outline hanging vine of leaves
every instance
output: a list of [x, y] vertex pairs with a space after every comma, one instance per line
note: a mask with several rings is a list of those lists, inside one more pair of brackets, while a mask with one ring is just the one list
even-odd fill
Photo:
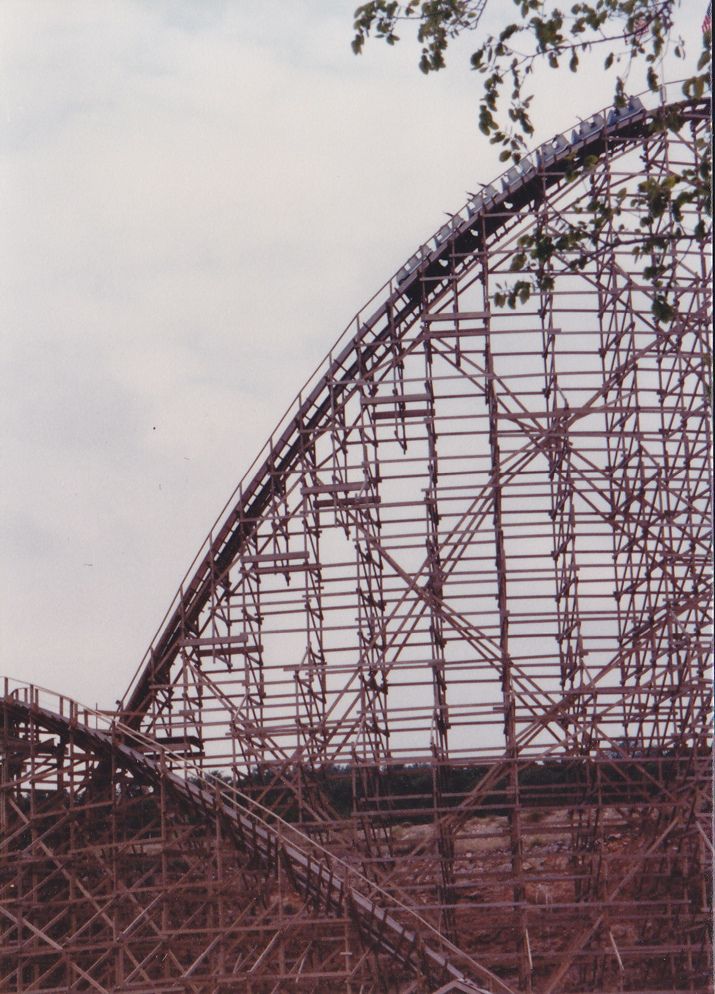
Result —
[[[669, 46], [677, 58], [685, 59], [685, 43], [673, 35], [673, 13], [682, 0], [596, 0], [564, 9], [542, 0], [512, 0], [519, 18], [506, 23], [497, 34], [489, 34], [471, 55], [471, 66], [482, 78], [478, 110], [478, 129], [499, 149], [500, 162], [519, 163], [535, 130], [532, 112], [533, 95], [528, 88], [537, 65], [578, 72], [585, 54], [602, 50], [604, 71], [615, 69], [614, 106], [623, 108], [627, 101], [626, 84], [635, 62], [644, 65], [648, 89], [656, 93], [661, 85], [660, 64]], [[494, 298], [495, 305], [514, 307], [527, 302], [533, 291], [548, 291], [553, 285], [552, 260], [563, 255], [572, 270], [584, 269], [605, 227], [612, 226], [622, 240], [632, 241], [632, 250], [653, 290], [652, 312], [655, 319], [665, 324], [676, 318], [678, 302], [674, 289], [672, 240], [688, 236], [700, 241], [708, 237], [711, 208], [711, 143], [702, 141], [698, 150], [699, 167], [643, 180], [627, 204], [639, 216], [639, 233], [627, 232], [618, 219], [625, 204], [625, 190], [617, 196], [614, 207], [594, 196], [587, 209], [590, 216], [555, 236], [537, 228], [520, 239], [510, 270], [523, 275], [507, 286], [499, 286]], [[444, 69], [450, 40], [477, 28], [487, 0], [372, 0], [355, 9], [352, 49], [358, 55], [371, 35], [396, 45], [402, 24], [416, 23], [420, 50], [419, 67], [424, 74]], [[711, 35], [706, 31], [694, 73], [683, 84], [683, 96], [697, 100], [711, 93], [710, 61]], [[652, 131], [681, 130], [685, 119], [676, 112], [665, 112], [653, 118]], [[588, 175], [595, 163], [587, 160], [574, 165], [573, 177]]]

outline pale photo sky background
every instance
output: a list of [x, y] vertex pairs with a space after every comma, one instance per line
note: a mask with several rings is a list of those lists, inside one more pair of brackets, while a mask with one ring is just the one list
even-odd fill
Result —
[[[107, 708], [122, 695], [188, 565], [224, 502], [298, 390], [360, 305], [466, 200], [466, 193], [501, 172], [496, 154], [475, 126], [480, 79], [466, 67], [475, 38], [455, 44], [447, 71], [425, 78], [417, 71], [417, 48], [406, 39], [393, 51], [374, 41], [359, 59], [350, 52], [353, 0], [171, 0], [1, 0], [0, 5], [0, 564], [0, 674], [35, 682]], [[604, 52], [589, 73], [546, 73], [539, 84], [537, 144], [610, 102], [612, 84], [599, 69]], [[695, 61], [705, 3], [685, 4], [676, 22]], [[487, 32], [504, 0], [490, 0], [482, 26]], [[681, 62], [670, 70], [671, 79], [687, 74]]]

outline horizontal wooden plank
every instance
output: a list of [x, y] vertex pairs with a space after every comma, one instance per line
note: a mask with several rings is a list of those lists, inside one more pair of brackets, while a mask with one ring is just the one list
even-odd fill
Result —
[[324, 484], [302, 488], [301, 494], [306, 495], [323, 494], [343, 492], [350, 492], [362, 490], [365, 486], [364, 481], [359, 482], [343, 482]]
[[180, 640], [179, 645], [182, 647], [197, 647], [229, 644], [244, 643], [247, 641], [247, 634], [239, 634], [230, 636], [218, 636], [199, 638], [187, 638]]
[[469, 311], [465, 312], [443, 312], [432, 314], [425, 314], [422, 319], [425, 323], [485, 319], [489, 318], [489, 312], [481, 311]]
[[302, 551], [292, 552], [268, 553], [242, 557], [242, 562], [258, 563], [267, 562], [272, 562], [296, 559], [303, 559], [307, 558], [307, 552]]
[[419, 394], [412, 394], [394, 395], [362, 398], [362, 404], [366, 406], [385, 405], [383, 404], [398, 405], [420, 402], [424, 402], [430, 399], [425, 393]]

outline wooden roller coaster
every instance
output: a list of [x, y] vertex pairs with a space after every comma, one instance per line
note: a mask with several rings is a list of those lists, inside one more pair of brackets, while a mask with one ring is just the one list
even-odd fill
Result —
[[[475, 197], [409, 259], [354, 320], [292, 405], [211, 530], [117, 710], [90, 710], [60, 695], [6, 679], [0, 696], [0, 992], [139, 994], [434, 994], [452, 992], [571, 994], [702, 992], [711, 990], [711, 670], [710, 259], [689, 205], [677, 226], [666, 212], [645, 229], [629, 198], [642, 182], [702, 166], [711, 113], [705, 100], [645, 106], [636, 98], [547, 143]], [[516, 310], [494, 308], [494, 292], [512, 279], [523, 234], [536, 230], [556, 246], [547, 284]], [[634, 245], [655, 235], [668, 241], [668, 283], [677, 305], [673, 321], [661, 321]], [[577, 265], [571, 239], [595, 199], [608, 207], [608, 220]]]

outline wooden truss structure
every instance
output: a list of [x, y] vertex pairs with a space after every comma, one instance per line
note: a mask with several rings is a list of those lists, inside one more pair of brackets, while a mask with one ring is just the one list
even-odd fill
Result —
[[[711, 810], [709, 629], [711, 488], [709, 392], [710, 269], [705, 245], [666, 212], [645, 231], [629, 198], [640, 184], [701, 166], [710, 124], [704, 100], [647, 110], [637, 99], [551, 141], [470, 200], [361, 311], [296, 400], [226, 507], [190, 570], [117, 713], [92, 711], [58, 695], [5, 681], [0, 707], [0, 993], [88, 991], [121, 994], [354, 994], [690, 992], [709, 990]], [[524, 234], [535, 230], [560, 246], [550, 265], [551, 284], [514, 310], [494, 308], [494, 290], [511, 281]], [[666, 324], [653, 315], [654, 287], [632, 247], [646, 236], [663, 236], [677, 316]], [[608, 207], [608, 221], [577, 267], [569, 237], [594, 199]], [[658, 126], [677, 112], [679, 129]]]

